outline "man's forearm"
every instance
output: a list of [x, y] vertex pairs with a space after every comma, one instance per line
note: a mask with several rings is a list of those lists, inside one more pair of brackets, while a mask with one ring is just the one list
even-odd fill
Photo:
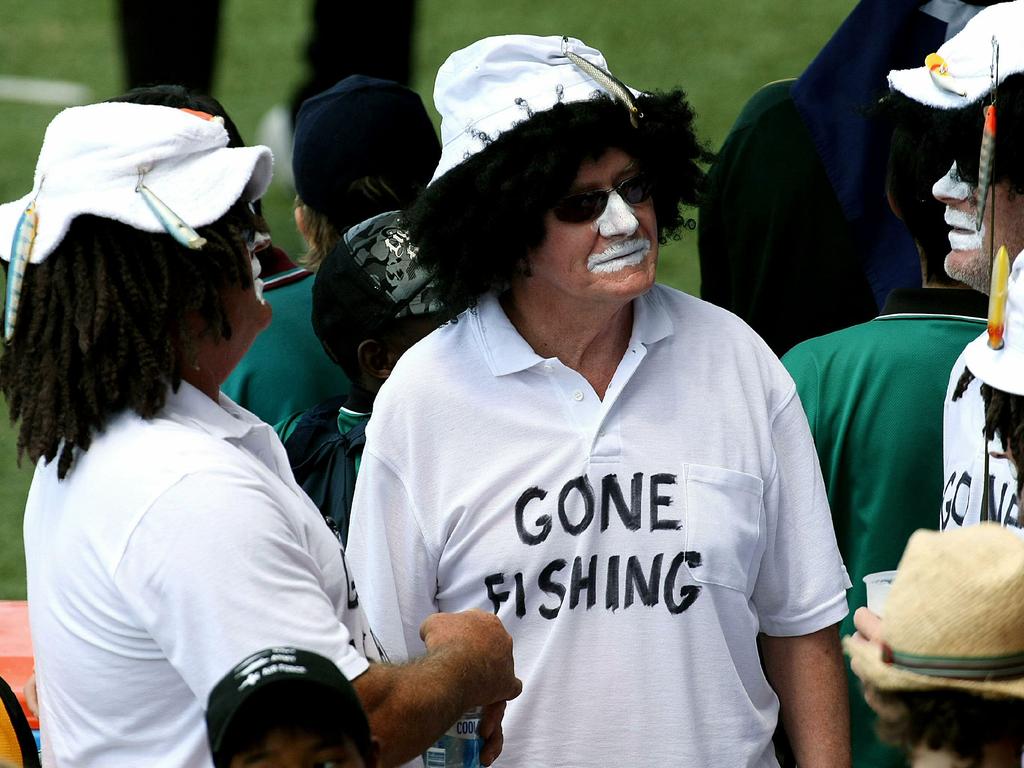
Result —
[[372, 734], [381, 742], [380, 768], [400, 765], [420, 755], [468, 708], [466, 690], [455, 654], [434, 653], [401, 665], [371, 664], [368, 670], [354, 680], [353, 684], [367, 714]]
[[847, 688], [837, 624], [809, 635], [790, 637], [761, 636], [766, 673], [780, 700], [782, 720], [800, 768], [848, 768], [851, 764]]

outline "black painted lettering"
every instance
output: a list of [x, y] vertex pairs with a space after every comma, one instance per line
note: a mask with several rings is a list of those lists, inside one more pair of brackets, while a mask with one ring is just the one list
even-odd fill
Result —
[[509, 591], [503, 591], [499, 592], [495, 591], [495, 587], [504, 583], [504, 573], [497, 573], [485, 577], [484, 582], [488, 597], [492, 602], [494, 613], [497, 614], [502, 603], [508, 600], [509, 596]]
[[[581, 476], [568, 481], [560, 492], [558, 504], [558, 513], [564, 530], [575, 537], [587, 529], [592, 521], [594, 514], [594, 494], [589, 479], [585, 476]], [[575, 525], [570, 522], [566, 508], [566, 503], [573, 491], [577, 492], [583, 503], [583, 518]]]
[[1012, 488], [1010, 492], [1006, 510], [1003, 519], [1003, 526], [1021, 528], [1019, 500], [1015, 488]]
[[642, 603], [647, 606], [657, 605], [659, 599], [660, 573], [663, 554], [659, 553], [654, 558], [649, 579], [645, 578], [642, 567], [639, 562], [637, 556], [630, 556], [626, 565], [624, 607], [629, 608], [634, 601], [634, 590], [638, 593]]
[[620, 557], [616, 555], [609, 557], [608, 562], [605, 609], [610, 609], [614, 612], [619, 606], [619, 567]]
[[526, 530], [524, 522], [525, 509], [528, 503], [534, 499], [543, 500], [548, 492], [538, 487], [531, 487], [522, 493], [515, 505], [515, 521], [518, 534], [523, 543], [531, 546], [544, 542], [551, 530], [552, 524], [550, 515], [543, 514], [536, 518], [535, 523], [539, 528], [539, 532], [533, 533]]
[[570, 583], [570, 609], [575, 609], [579, 601], [580, 591], [586, 591], [586, 606], [588, 610], [594, 606], [596, 601], [596, 585], [597, 555], [592, 555], [589, 561], [587, 576], [583, 578], [582, 571], [582, 559], [578, 556], [574, 559]]
[[676, 484], [677, 475], [672, 474], [656, 474], [651, 476], [649, 493], [650, 503], [650, 530], [678, 530], [683, 526], [680, 519], [659, 519], [658, 507], [669, 507], [672, 503], [672, 498], [659, 493], [661, 485]]
[[947, 501], [947, 495], [953, 486], [956, 476], [954, 471], [945, 483], [943, 490], [943, 503], [940, 512], [940, 530], [945, 530], [948, 525], [950, 519], [952, 506], [952, 501]]
[[678, 590], [680, 600], [676, 602], [676, 589], [675, 585], [680, 569], [684, 562], [690, 567], [700, 566], [701, 556], [699, 552], [685, 551], [678, 554], [674, 557], [667, 572], [664, 584], [664, 600], [669, 612], [673, 614], [679, 614], [688, 609], [697, 598], [701, 590], [700, 586], [694, 585], [682, 585]]
[[552, 575], [566, 566], [566, 560], [558, 559], [549, 563], [541, 572], [538, 579], [538, 585], [540, 589], [548, 594], [558, 596], [558, 604], [552, 608], [542, 604], [539, 608], [539, 613], [545, 618], [550, 620], [555, 618], [558, 614], [565, 596], [566, 589], [564, 585], [552, 580]]
[[525, 600], [525, 593], [523, 581], [523, 575], [520, 571], [514, 575], [516, 599], [516, 614], [517, 618], [522, 618], [526, 615]]
[[[953, 492], [953, 497], [950, 504], [950, 514], [958, 526], [962, 526], [967, 513], [967, 509], [969, 505], [970, 491], [972, 480], [971, 476], [965, 471], [957, 482]], [[963, 511], [958, 511], [958, 499], [961, 489], [966, 489], [966, 499], [963, 504]]]
[[601, 531], [607, 530], [609, 523], [609, 508], [613, 504], [618, 515], [627, 529], [634, 531], [639, 529], [641, 521], [641, 502], [643, 473], [634, 473], [631, 483], [631, 506], [627, 509], [624, 497], [616, 474], [605, 475], [602, 479], [601, 506]]
[[1014, 512], [1020, 509], [1016, 491], [1016, 487], [1006, 482], [1002, 483], [999, 495], [998, 507], [995, 503], [996, 493], [995, 483], [996, 479], [995, 475], [989, 474], [989, 482], [988, 515], [987, 520], [999, 523], [1009, 527], [1020, 527], [1019, 515]]
[[995, 502], [996, 496], [996, 489], [995, 487], [996, 479], [994, 475], [990, 474], [988, 478], [989, 487], [987, 517], [981, 517], [981, 522], [991, 521], [1001, 523], [1004, 516], [1004, 505], [1008, 488], [1008, 484], [1003, 482], [998, 504], [997, 506]]

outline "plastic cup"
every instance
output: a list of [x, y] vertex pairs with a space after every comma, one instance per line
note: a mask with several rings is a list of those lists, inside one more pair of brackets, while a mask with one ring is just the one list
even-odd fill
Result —
[[867, 596], [867, 608], [881, 617], [884, 613], [884, 609], [891, 586], [897, 571], [896, 570], [882, 571], [866, 575], [863, 579], [866, 586]]

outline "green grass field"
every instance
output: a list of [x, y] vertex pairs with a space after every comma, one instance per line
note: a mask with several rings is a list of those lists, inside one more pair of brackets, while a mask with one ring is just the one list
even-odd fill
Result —
[[[787, 3], [650, 0], [634, 3], [581, 0], [513, 0], [485, 3], [462, 0], [425, 0], [420, 3], [414, 46], [414, 86], [429, 104], [434, 74], [448, 53], [486, 35], [518, 32], [573, 35], [603, 50], [613, 72], [635, 88], [654, 89], [683, 85], [699, 113], [699, 130], [710, 148], [717, 148], [746, 99], [763, 83], [799, 74], [853, 6], [853, 0], [821, 0]], [[122, 87], [114, 2], [110, 0], [39, 0], [25, 4], [5, 1], [0, 36], [0, 75], [68, 80], [89, 86], [94, 101], [114, 96]], [[302, 47], [311, 3], [264, 0], [226, 0], [215, 92], [251, 141], [260, 117], [275, 104], [285, 102], [302, 76]], [[25, 597], [24, 562], [21, 544], [21, 517], [30, 471], [15, 468], [15, 437], [0, 406], [0, 600]], [[29, 191], [44, 128], [59, 108], [0, 101], [0, 202], [16, 199]], [[694, 235], [663, 249], [661, 280], [693, 293], [699, 286]], [[274, 188], [268, 195], [266, 208], [276, 241], [294, 254], [303, 247], [292, 226], [289, 195]], [[379, 37], [383, 56], [391, 42], [386, 29], [354, 31]], [[339, 45], [344, 45], [346, 30], [339, 30]]]

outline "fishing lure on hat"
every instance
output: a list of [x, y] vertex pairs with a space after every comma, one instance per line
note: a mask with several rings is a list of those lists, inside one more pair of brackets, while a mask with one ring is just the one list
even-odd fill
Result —
[[35, 197], [21, 214], [15, 229], [10, 254], [10, 260], [8, 266], [5, 305], [4, 328], [4, 341], [9, 342], [13, 336], [25, 273], [35, 241], [39, 220]]
[[594, 80], [627, 108], [631, 124], [635, 128], [639, 128], [639, 121], [645, 115], [640, 111], [632, 92], [624, 84], [608, 72], [595, 65], [569, 49], [569, 39], [566, 35], [562, 37], [562, 54], [575, 66]]
[[997, 125], [996, 108], [999, 72], [998, 74], [999, 46], [997, 39], [992, 37], [992, 62], [990, 68], [992, 100], [984, 109], [984, 123], [979, 162], [978, 183], [978, 201], [977, 206], [976, 229], [981, 229], [986, 208], [988, 195], [993, 175]]
[[[1001, 349], [1005, 344], [1006, 312], [1010, 266], [1006, 245], [1001, 245], [997, 252], [993, 253], [995, 246], [995, 204], [990, 208], [990, 249], [991, 277], [987, 331], [989, 348], [996, 350]], [[985, 119], [980, 152], [977, 197], [977, 230], [981, 229], [989, 192], [994, 176], [996, 129], [996, 110], [998, 85], [999, 45], [997, 39], [992, 37], [991, 87], [992, 97], [991, 103], [984, 108]]]
[[925, 60], [925, 65], [928, 69], [929, 73], [934, 84], [941, 89], [953, 93], [962, 97], [966, 97], [966, 91], [949, 72], [948, 64], [943, 57], [936, 53], [930, 53]]
[[136, 190], [141, 196], [167, 233], [181, 244], [190, 249], [197, 250], [202, 248], [207, 243], [206, 239], [202, 237], [156, 195], [143, 182], [145, 170], [140, 169]]

